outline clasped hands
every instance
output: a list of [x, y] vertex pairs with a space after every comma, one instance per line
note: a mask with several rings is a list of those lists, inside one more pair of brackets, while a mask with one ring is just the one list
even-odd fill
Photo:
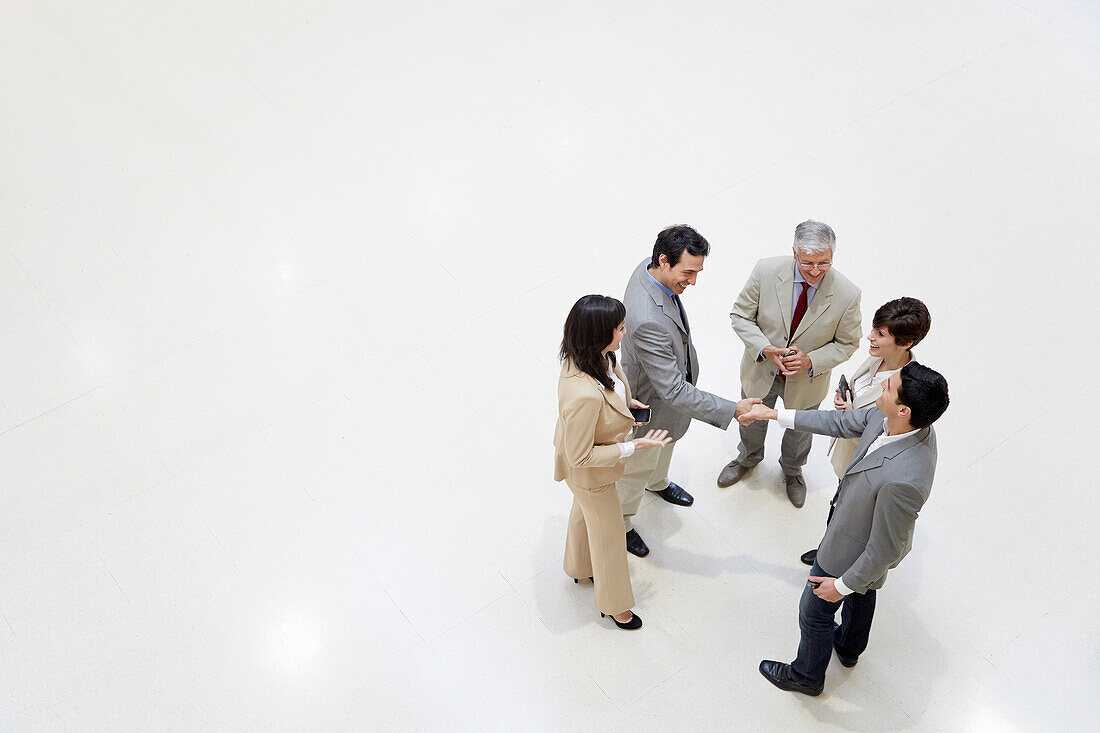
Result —
[[776, 365], [780, 374], [789, 377], [810, 370], [813, 366], [810, 358], [799, 346], [793, 346], [781, 348], [769, 345], [762, 350], [762, 355]]

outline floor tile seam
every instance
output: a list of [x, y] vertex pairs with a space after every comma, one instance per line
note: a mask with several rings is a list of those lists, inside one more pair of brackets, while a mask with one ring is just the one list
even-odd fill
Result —
[[297, 291], [279, 299], [262, 308], [246, 313], [233, 321], [126, 372], [111, 378], [34, 416], [0, 432], [1, 437], [14, 430], [18, 429], [90, 395], [113, 386], [124, 380], [129, 378], [220, 334], [245, 324], [257, 316], [326, 282], [322, 280], [308, 286], [301, 291]]
[[615, 702], [599, 683], [591, 674], [587, 669], [584, 673], [590, 682], [596, 686], [609, 702]]
[[964, 470], [971, 468], [1002, 446], [1053, 412], [1049, 409], [1039, 413], [1028, 422], [992, 446], [980, 456], [976, 458], [967, 465]]
[[514, 588], [509, 586], [508, 590], [502, 592], [487, 603], [455, 623], [445, 628], [443, 631], [434, 633], [430, 639], [424, 639], [430, 645], [435, 646], [440, 643], [442, 639], [457, 628], [505, 598], [511, 593], [519, 597]]
[[703, 198], [696, 203], [686, 206], [680, 211], [675, 214], [674, 219], [680, 220], [682, 215], [688, 214], [693, 210], [710, 202], [736, 187], [746, 183], [769, 170], [797, 157], [801, 157], [802, 149], [797, 147], [791, 151], [728, 185]]
[[[1012, 44], [1018, 41], [1017, 36], [1007, 40], [963, 63], [950, 69], [924, 84], [909, 92], [906, 96], [911, 97], [919, 93], [940, 81], [964, 69], [1007, 46]], [[910, 100], [926, 109], [925, 105], [921, 104], [915, 100]]]

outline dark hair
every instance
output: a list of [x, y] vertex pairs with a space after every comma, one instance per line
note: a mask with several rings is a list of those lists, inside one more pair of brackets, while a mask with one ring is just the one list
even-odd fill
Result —
[[[614, 389], [615, 383], [608, 374], [608, 363], [601, 353], [612, 343], [615, 329], [625, 320], [626, 310], [622, 302], [614, 298], [600, 295], [585, 295], [575, 303], [565, 321], [563, 339], [559, 354], [562, 360], [568, 359], [575, 367], [597, 380], [608, 390]], [[608, 352], [611, 366], [616, 364], [614, 352]]]
[[909, 350], [918, 343], [927, 335], [931, 325], [931, 316], [925, 304], [918, 299], [910, 297], [902, 297], [883, 304], [877, 309], [872, 322], [873, 327], [887, 330], [896, 343], [909, 343]]
[[678, 263], [685, 249], [694, 256], [708, 256], [710, 251], [710, 246], [706, 239], [691, 227], [684, 225], [675, 225], [662, 230], [658, 235], [652, 253], [651, 267], [656, 268], [660, 266], [659, 257], [662, 254], [666, 255], [669, 265], [674, 266]]
[[909, 424], [917, 430], [935, 422], [946, 410], [949, 404], [948, 387], [946, 379], [936, 371], [912, 360], [900, 370], [901, 381], [898, 391], [898, 401], [910, 409]]

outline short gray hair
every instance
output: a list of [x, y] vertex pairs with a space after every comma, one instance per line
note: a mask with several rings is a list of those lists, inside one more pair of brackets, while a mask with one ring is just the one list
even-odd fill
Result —
[[821, 253], [827, 251], [835, 251], [836, 245], [836, 235], [830, 226], [824, 223], [813, 220], [807, 220], [796, 226], [793, 245], [795, 250], [809, 255]]

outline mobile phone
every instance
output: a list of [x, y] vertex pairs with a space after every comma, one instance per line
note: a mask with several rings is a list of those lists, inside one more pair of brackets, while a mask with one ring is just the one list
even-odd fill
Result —
[[819, 588], [822, 582], [818, 581], [807, 581], [810, 586], [815, 589]]
[[645, 424], [649, 424], [651, 417], [651, 408], [630, 408], [630, 411], [633, 416], [636, 423]]
[[851, 390], [845, 375], [842, 374], [839, 379], [838, 386], [841, 398], [844, 400], [851, 400]]

